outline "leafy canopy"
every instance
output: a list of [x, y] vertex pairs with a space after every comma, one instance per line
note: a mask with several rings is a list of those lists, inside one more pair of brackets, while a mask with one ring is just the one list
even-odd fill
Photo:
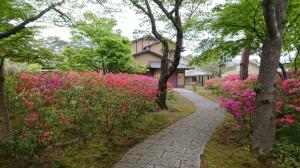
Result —
[[117, 23], [113, 20], [99, 17], [91, 13], [87, 13], [84, 15], [85, 19], [81, 20], [76, 23], [76, 28], [72, 32], [72, 43], [64, 49], [63, 55], [64, 55], [68, 64], [69, 68], [82, 71], [83, 70], [93, 70], [98, 72], [102, 71], [103, 73], [112, 72], [124, 72], [131, 71], [135, 66], [133, 59], [131, 55], [131, 45], [130, 41], [126, 38], [121, 36], [119, 31], [114, 29]]

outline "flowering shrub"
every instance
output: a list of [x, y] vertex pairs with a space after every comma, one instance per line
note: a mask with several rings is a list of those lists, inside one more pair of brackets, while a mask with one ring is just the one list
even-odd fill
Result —
[[[238, 123], [237, 128], [241, 128], [245, 124], [252, 126], [253, 123], [252, 116], [255, 109], [255, 104], [256, 90], [259, 90], [259, 86], [256, 85], [256, 80], [257, 80], [255, 76], [251, 76], [247, 79], [243, 81], [240, 81], [238, 75], [230, 75], [221, 79], [211, 79], [205, 82], [205, 87], [209, 89], [220, 90], [220, 96], [219, 98], [221, 106], [230, 112]], [[296, 76], [295, 77], [282, 81], [277, 79], [276, 86], [276, 108], [277, 126], [288, 126], [292, 124], [295, 120], [295, 116], [300, 110], [300, 78]]]
[[276, 94], [278, 102], [277, 101], [276, 105], [277, 125], [283, 125], [288, 126], [292, 124], [295, 120], [295, 116], [299, 113], [300, 113], [300, 77], [295, 76], [295, 78], [291, 78], [283, 81], [277, 81], [277, 96]]
[[213, 79], [206, 80], [204, 84], [204, 87], [208, 89], [216, 89], [220, 87], [220, 82], [222, 81], [218, 78], [211, 78]]
[[34, 156], [46, 149], [51, 148], [62, 142], [77, 138], [84, 140], [92, 136], [99, 135], [111, 136], [116, 128], [126, 126], [139, 115], [144, 112], [153, 110], [156, 106], [155, 101], [158, 94], [157, 87], [157, 79], [140, 75], [130, 74], [112, 74], [102, 75], [98, 73], [90, 72], [71, 72], [67, 73], [57, 72], [49, 73], [22, 73], [20, 76], [13, 79], [15, 89], [10, 88], [8, 95], [10, 99], [14, 98], [15, 105], [13, 105], [15, 109], [12, 113], [19, 116], [23, 116], [22, 124], [15, 127], [15, 136], [14, 142], [15, 150], [25, 151]]

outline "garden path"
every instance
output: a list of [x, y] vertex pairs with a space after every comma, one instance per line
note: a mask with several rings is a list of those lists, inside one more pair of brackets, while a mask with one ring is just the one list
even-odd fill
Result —
[[223, 112], [217, 104], [205, 98], [204, 98], [193, 92], [185, 89], [173, 89], [194, 103], [197, 107], [195, 112], [187, 117], [176, 122], [170, 126], [151, 136], [128, 151], [119, 162], [114, 165], [114, 168], [200, 168], [200, 164], [201, 160], [200, 157], [203, 153], [204, 147], [217, 126], [223, 121], [224, 116]]

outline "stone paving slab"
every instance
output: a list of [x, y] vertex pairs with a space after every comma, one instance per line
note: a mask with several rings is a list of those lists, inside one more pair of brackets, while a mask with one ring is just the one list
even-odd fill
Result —
[[223, 121], [224, 115], [222, 109], [215, 103], [198, 95], [191, 91], [184, 89], [173, 89], [194, 103], [197, 107], [196, 111], [187, 117], [176, 122], [170, 126], [151, 136], [131, 149], [122, 157], [120, 161], [113, 166], [115, 168], [200, 168], [201, 157], [205, 145], [217, 126]]

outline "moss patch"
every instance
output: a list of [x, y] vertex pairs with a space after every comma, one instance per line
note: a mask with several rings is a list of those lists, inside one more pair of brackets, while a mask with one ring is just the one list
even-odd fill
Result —
[[270, 168], [274, 167], [272, 161], [267, 158], [258, 158], [255, 154], [251, 152], [249, 144], [242, 135], [240, 131], [235, 131], [233, 123], [235, 122], [230, 114], [226, 114], [225, 122], [218, 128], [209, 141], [205, 148], [204, 153], [202, 160], [201, 167], [206, 168], [220, 168], [218, 167], [227, 168], [266, 168], [266, 167]]

